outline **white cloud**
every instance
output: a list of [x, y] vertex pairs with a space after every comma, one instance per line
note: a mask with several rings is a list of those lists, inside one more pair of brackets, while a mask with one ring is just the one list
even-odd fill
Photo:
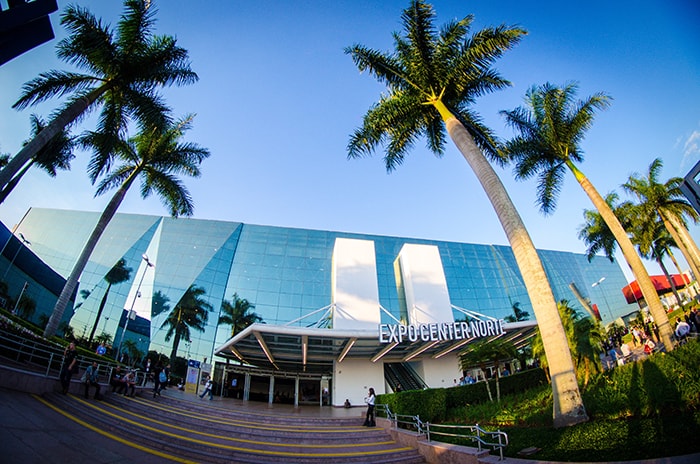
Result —
[[692, 166], [697, 162], [700, 157], [700, 131], [695, 130], [688, 138], [685, 142], [683, 148], [683, 160], [681, 165], [684, 166], [688, 163]]

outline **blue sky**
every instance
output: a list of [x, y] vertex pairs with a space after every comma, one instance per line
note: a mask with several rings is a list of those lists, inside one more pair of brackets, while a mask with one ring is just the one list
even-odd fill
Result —
[[[379, 152], [374, 158], [347, 160], [347, 139], [384, 89], [367, 74], [360, 74], [342, 49], [357, 42], [385, 52], [393, 48], [392, 32], [400, 30], [400, 14], [409, 1], [354, 0], [322, 1], [160, 1], [153, 2], [158, 9], [157, 32], [175, 35], [180, 45], [190, 51], [192, 66], [201, 78], [197, 84], [163, 91], [176, 116], [196, 112], [194, 126], [185, 139], [207, 147], [213, 155], [202, 165], [203, 177], [185, 181], [195, 200], [195, 218], [489, 244], [508, 244], [489, 202], [459, 152], [450, 144], [444, 157], [438, 160], [419, 142], [401, 167], [387, 175]], [[614, 98], [611, 108], [599, 114], [582, 146], [586, 157], [581, 168], [603, 194], [617, 189], [633, 173], [643, 174], [656, 156], [664, 160], [663, 178], [685, 175], [700, 158], [700, 8], [694, 1], [629, 1], [607, 2], [594, 0], [575, 5], [562, 2], [482, 1], [434, 1], [438, 24], [474, 13], [476, 28], [504, 23], [523, 26], [530, 34], [495, 65], [514, 86], [478, 100], [475, 109], [499, 136], [510, 136], [498, 111], [521, 105], [525, 90], [534, 84], [579, 81], [581, 98], [602, 90]], [[589, 201], [571, 175], [566, 178], [556, 212], [545, 218], [535, 207], [535, 183], [514, 181], [510, 168], [498, 170], [538, 248], [577, 252], [586, 251], [576, 235]], [[78, 153], [71, 171], [52, 180], [43, 172], [31, 172], [0, 209], [0, 219], [11, 228], [31, 206], [101, 211], [111, 194], [96, 198], [85, 173], [89, 153]], [[48, 69], [71, 69], [54, 56], [55, 41], [43, 45], [0, 67], [0, 151], [15, 153], [29, 134], [29, 114], [47, 115], [59, 104], [55, 100], [20, 112], [11, 109], [22, 84]], [[142, 200], [135, 188], [122, 205], [120, 212], [161, 215], [168, 213], [157, 198]], [[121, 1], [75, 1], [110, 23], [115, 25], [122, 10]], [[51, 17], [58, 39], [65, 35], [56, 13]], [[94, 120], [88, 117], [74, 132], [94, 128]], [[690, 227], [695, 239], [700, 239], [697, 226]], [[650, 273], [659, 273], [658, 267], [650, 263]], [[60, 11], [69, 3], [59, 0]]]

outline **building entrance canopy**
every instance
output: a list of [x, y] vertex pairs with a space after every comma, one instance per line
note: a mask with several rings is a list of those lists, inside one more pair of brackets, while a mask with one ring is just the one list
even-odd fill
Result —
[[[425, 342], [419, 339], [414, 342], [406, 341], [402, 343], [381, 343], [379, 330], [341, 330], [325, 328], [282, 326], [254, 323], [216, 349], [215, 354], [221, 357], [238, 360], [251, 366], [266, 370], [324, 375], [332, 375], [334, 361], [340, 363], [348, 357], [372, 361], [407, 362], [414, 360], [424, 360], [437, 359], [450, 353], [455, 354], [468, 349], [470, 343], [481, 339], [472, 337], [457, 341], [451, 340], [438, 340]], [[537, 325], [534, 320], [503, 324], [504, 333], [495, 338], [511, 341], [518, 348], [534, 335]]]

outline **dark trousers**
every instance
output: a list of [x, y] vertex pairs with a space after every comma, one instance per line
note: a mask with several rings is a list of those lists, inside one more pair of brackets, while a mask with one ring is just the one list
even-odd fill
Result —
[[68, 393], [72, 376], [72, 371], [66, 367], [61, 371], [60, 376], [60, 380], [62, 388], [63, 394]]
[[88, 399], [89, 393], [89, 387], [94, 385], [95, 389], [95, 393], [94, 398], [96, 399], [100, 398], [100, 384], [94, 381], [87, 381], [83, 384], [85, 385], [85, 390], [84, 397]]
[[375, 409], [374, 405], [368, 405], [368, 407], [365, 421], [363, 425], [372, 427], [376, 425], [375, 421], [375, 417], [374, 410]]

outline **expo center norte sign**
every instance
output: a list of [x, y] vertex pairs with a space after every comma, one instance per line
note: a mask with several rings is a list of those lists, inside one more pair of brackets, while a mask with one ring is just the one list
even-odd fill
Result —
[[379, 324], [379, 342], [383, 344], [394, 343], [399, 344], [406, 340], [412, 342], [420, 340], [424, 342], [439, 341], [455, 341], [473, 338], [493, 337], [505, 334], [505, 320], [474, 320], [467, 322], [438, 323], [405, 325], [401, 324]]

